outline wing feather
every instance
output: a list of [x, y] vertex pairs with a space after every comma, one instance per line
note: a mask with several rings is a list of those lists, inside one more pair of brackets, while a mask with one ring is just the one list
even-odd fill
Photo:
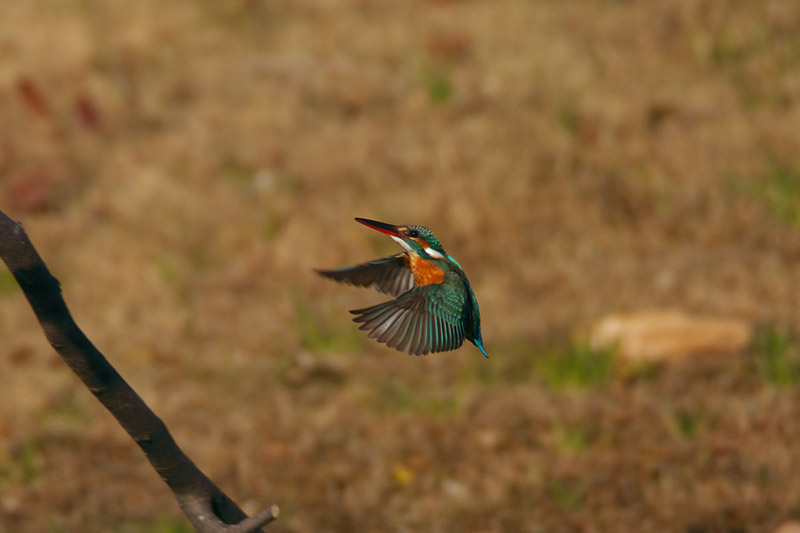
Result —
[[414, 280], [407, 252], [397, 254], [361, 264], [333, 270], [316, 270], [319, 274], [330, 279], [360, 287], [373, 287], [381, 292], [394, 296], [398, 296], [414, 287]]
[[466, 311], [465, 302], [467, 297], [451, 278], [450, 283], [432, 284], [412, 288], [403, 293], [396, 299], [362, 309], [353, 310], [354, 321], [361, 324], [360, 329], [368, 332], [369, 337], [374, 338], [390, 347], [416, 355], [454, 350], [464, 342], [466, 332], [463, 322]]

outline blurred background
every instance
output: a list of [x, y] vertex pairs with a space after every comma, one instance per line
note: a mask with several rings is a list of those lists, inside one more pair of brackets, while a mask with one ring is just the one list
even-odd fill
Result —
[[[505, 0], [156, 2], [107, 1], [5, 2], [0, 12], [0, 209], [22, 223], [56, 278], [79, 325], [167, 424], [180, 445], [208, 475], [249, 512], [277, 502], [283, 513], [269, 531], [592, 532], [769, 532], [800, 516], [798, 288], [800, 278], [800, 2], [666, 1], [661, 2]], [[189, 532], [189, 524], [138, 449], [50, 348], [9, 272], [0, 272], [0, 531]], [[355, 216], [430, 227], [466, 270], [480, 302], [488, 361], [470, 343], [455, 352], [413, 358], [365, 338], [346, 310], [379, 303], [386, 295], [332, 283], [313, 273], [399, 252], [393, 241], [352, 221]], [[593, 343], [591, 333], [602, 320], [646, 315], [661, 337], [660, 309], [723, 322], [722, 337], [639, 357], [636, 348], [621, 352], [622, 341]], [[670, 342], [689, 337], [683, 329], [666, 330]], [[701, 334], [713, 326], [687, 318]]]

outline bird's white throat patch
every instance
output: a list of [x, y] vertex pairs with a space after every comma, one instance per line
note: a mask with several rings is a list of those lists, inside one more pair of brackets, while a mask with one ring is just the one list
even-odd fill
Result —
[[[403, 239], [393, 235], [390, 235], [390, 237], [404, 248], [408, 252], [412, 253], [416, 253], [412, 247], [406, 243]], [[445, 259], [445, 255], [444, 255], [431, 247], [427, 247], [424, 251], [431, 257], [435, 259]]]
[[414, 252], [414, 250], [402, 239], [393, 235], [390, 235], [390, 237], [403, 247], [406, 251], [410, 252]]
[[425, 252], [431, 257], [435, 258], [436, 259], [444, 259], [445, 257], [444, 255], [431, 247], [427, 247], [426, 249], [425, 247]]

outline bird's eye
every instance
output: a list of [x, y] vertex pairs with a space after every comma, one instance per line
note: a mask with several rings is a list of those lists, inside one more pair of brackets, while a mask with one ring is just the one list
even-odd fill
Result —
[[410, 230], [408, 234], [410, 237], [415, 238], [419, 236], [419, 232], [416, 230]]

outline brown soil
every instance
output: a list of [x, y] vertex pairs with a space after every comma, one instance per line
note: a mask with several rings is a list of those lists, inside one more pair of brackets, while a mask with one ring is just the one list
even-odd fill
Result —
[[[5, 2], [0, 10], [0, 208], [22, 222], [61, 285], [80, 326], [163, 419], [195, 462], [250, 512], [274, 501], [283, 511], [273, 531], [388, 532], [762, 532], [800, 515], [800, 395], [794, 337], [800, 318], [800, 3], [788, 1], [553, 2], [521, 0], [338, 1], [108, 2]], [[133, 443], [50, 350], [20, 292], [0, 270], [0, 532], [188, 531], [179, 509]], [[413, 358], [366, 339], [349, 320], [347, 310], [378, 302], [386, 296], [331, 283], [314, 275], [312, 268], [344, 266], [398, 251], [391, 240], [352, 221], [354, 216], [429, 226], [468, 272], [481, 304], [488, 361], [471, 345], [450, 353]], [[613, 369], [612, 375], [554, 381], [552, 367], [580, 348], [573, 334], [608, 313], [665, 307], [748, 320], [776, 342], [729, 356], [702, 356], [659, 367]], [[768, 354], [778, 359], [778, 376], [769, 373]]]

